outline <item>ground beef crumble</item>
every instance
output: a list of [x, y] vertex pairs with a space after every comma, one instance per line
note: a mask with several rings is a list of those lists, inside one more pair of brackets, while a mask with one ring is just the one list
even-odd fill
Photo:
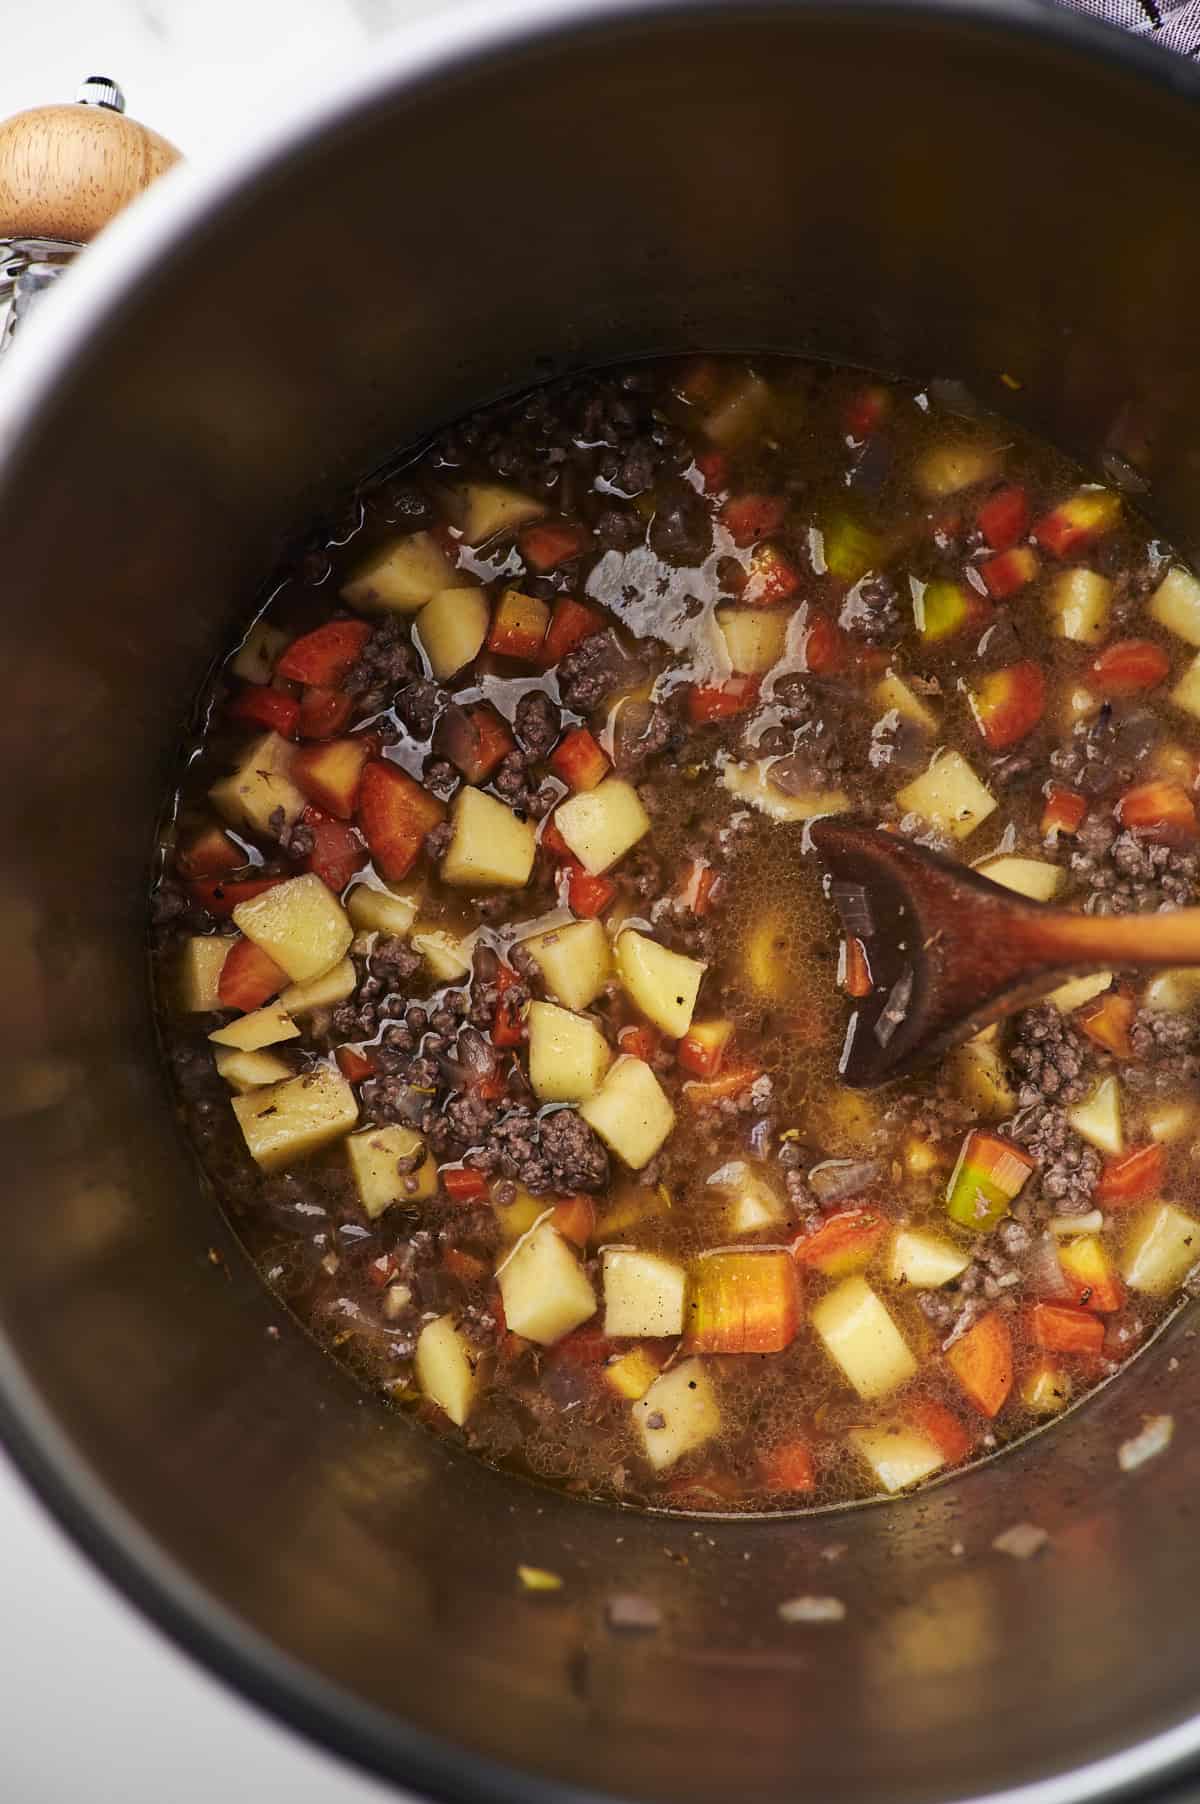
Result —
[[1009, 1059], [1018, 1078], [1018, 1100], [1023, 1108], [1044, 1102], [1072, 1103], [1080, 1100], [1087, 1091], [1088, 1052], [1083, 1039], [1053, 1003], [1045, 1002], [1024, 1011], [1015, 1018], [1014, 1036], [1009, 1049]]
[[1044, 1103], [1022, 1109], [1007, 1129], [1014, 1140], [1025, 1148], [1038, 1163], [1040, 1192], [1056, 1214], [1086, 1213], [1102, 1170], [1101, 1154], [1071, 1129], [1062, 1108]]
[[1110, 817], [1093, 816], [1082, 823], [1067, 861], [1071, 875], [1088, 890], [1085, 911], [1099, 915], [1162, 911], [1194, 904], [1200, 891], [1200, 861], [1195, 854], [1152, 842], [1133, 830], [1123, 829]]

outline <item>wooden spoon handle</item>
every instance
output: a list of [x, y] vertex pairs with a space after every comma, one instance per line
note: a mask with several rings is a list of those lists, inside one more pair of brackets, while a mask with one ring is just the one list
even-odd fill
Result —
[[1029, 924], [1026, 951], [1048, 965], [1084, 964], [1146, 967], [1200, 964], [1200, 906], [1154, 914], [1101, 916], [1049, 911]]

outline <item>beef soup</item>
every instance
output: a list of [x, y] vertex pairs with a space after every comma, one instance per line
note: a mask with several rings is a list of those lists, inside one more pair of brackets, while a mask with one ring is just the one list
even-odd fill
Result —
[[934, 394], [794, 361], [704, 359], [577, 378], [470, 417], [362, 488], [338, 521], [283, 569], [266, 605], [206, 691], [163, 839], [152, 946], [162, 1029], [186, 1132], [267, 1281], [325, 1345], [389, 1398], [489, 1460], [585, 1494], [663, 1509], [788, 1509], [901, 1490], [995, 1450], [1113, 1374], [1179, 1302], [1200, 1251], [1196, 1165], [1200, 971], [1082, 977], [917, 1079], [859, 1094], [837, 1079], [850, 1001], [871, 985], [863, 946], [843, 939], [804, 831], [812, 817], [850, 810], [967, 862], [1021, 894], [1098, 912], [1167, 909], [1197, 900], [1200, 584], [1121, 497], [998, 419], [947, 411]]

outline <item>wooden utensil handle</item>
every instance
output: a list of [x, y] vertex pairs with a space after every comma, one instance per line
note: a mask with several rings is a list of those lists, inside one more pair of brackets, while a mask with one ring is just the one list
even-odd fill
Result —
[[[84, 244], [181, 156], [177, 149], [159, 134], [125, 116], [119, 88], [102, 78], [91, 78], [83, 85], [84, 103], [40, 107], [25, 111], [0, 124], [0, 237], [54, 239]], [[91, 103], [90, 89], [103, 97], [98, 104]]]
[[1200, 964], [1200, 908], [1187, 908], [1148, 915], [1095, 916], [1050, 912], [1038, 919], [1033, 929], [1038, 954], [1049, 963], [1137, 966], [1141, 967]]

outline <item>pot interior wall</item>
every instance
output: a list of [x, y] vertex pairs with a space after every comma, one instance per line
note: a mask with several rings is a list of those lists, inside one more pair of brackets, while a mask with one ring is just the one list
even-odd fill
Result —
[[[234, 1617], [284, 1657], [242, 1649], [240, 1676], [377, 1762], [453, 1795], [536, 1796], [444, 1764], [428, 1736], [558, 1782], [645, 1799], [938, 1801], [1002, 1788], [1101, 1756], [1187, 1717], [1197, 1693], [1197, 1362], [1180, 1324], [1122, 1381], [1046, 1439], [916, 1500], [793, 1524], [666, 1523], [582, 1507], [487, 1474], [381, 1410], [315, 1351], [261, 1290], [198, 1184], [176, 1134], [156, 1060], [142, 962], [149, 839], [192, 694], [288, 528], [397, 444], [480, 400], [575, 365], [670, 348], [759, 346], [848, 359], [915, 376], [950, 375], [1085, 456], [1114, 445], [1153, 475], [1152, 512], [1181, 542], [1197, 547], [1200, 110], [1103, 50], [1069, 48], [1074, 25], [925, 12], [743, 4], [588, 23], [392, 86], [175, 240], [69, 363], [8, 461], [0, 501], [10, 688], [0, 724], [0, 944], [9, 1011], [0, 1096], [6, 1127], [6, 1248], [0, 1274], [10, 1426], [60, 1495], [94, 1481], [96, 1537], [132, 1547], [208, 1652]], [[1117, 1473], [1115, 1443], [1163, 1405], [1178, 1419], [1171, 1455], [1132, 1479]], [[667, 1611], [663, 1633], [631, 1644], [604, 1629], [603, 1601], [615, 1589], [648, 1591]], [[1022, 1518], [1051, 1530], [1053, 1549], [1026, 1566], [988, 1552], [993, 1534]], [[776, 1605], [803, 1591], [842, 1597], [843, 1625], [787, 1628]], [[567, 1582], [552, 1598], [516, 1595], [517, 1561], [554, 1567]], [[183, 1599], [171, 1571], [184, 1570], [216, 1607]]]

